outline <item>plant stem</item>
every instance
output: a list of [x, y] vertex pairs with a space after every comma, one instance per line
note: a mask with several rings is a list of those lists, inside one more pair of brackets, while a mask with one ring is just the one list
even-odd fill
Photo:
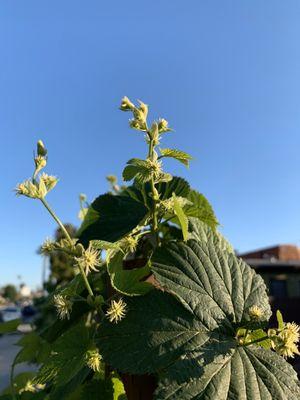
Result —
[[83, 279], [86, 287], [89, 293], [89, 295], [93, 298], [94, 298], [94, 294], [91, 287], [89, 283], [86, 275], [81, 264], [79, 262], [78, 265], [79, 268]]
[[14, 375], [15, 363], [14, 361], [11, 367], [10, 374], [10, 384], [11, 392], [13, 400], [16, 400], [16, 394], [14, 384]]
[[[157, 236], [158, 227], [157, 210], [156, 187], [155, 189], [155, 185], [154, 178], [155, 177], [151, 176], [150, 185], [151, 183], [152, 197], [153, 201], [152, 218], [152, 230], [153, 234]], [[154, 157], [154, 145], [153, 140], [149, 132], [147, 132], [150, 143], [149, 144], [148, 159], [149, 157], [152, 161]]]
[[68, 232], [60, 220], [56, 215], [52, 209], [51, 208], [47, 201], [43, 198], [40, 199], [42, 203], [53, 218], [57, 223], [62, 230], [65, 236], [71, 244], [73, 244], [72, 240]]
[[[66, 238], [70, 243], [72, 246], [73, 244], [73, 243], [72, 239], [63, 224], [52, 209], [51, 208], [47, 201], [43, 198], [40, 199], [40, 200], [50, 214], [57, 223], [62, 230]], [[91, 297], [94, 297], [94, 295], [85, 273], [81, 264], [79, 263], [78, 262], [78, 266], [86, 287]]]

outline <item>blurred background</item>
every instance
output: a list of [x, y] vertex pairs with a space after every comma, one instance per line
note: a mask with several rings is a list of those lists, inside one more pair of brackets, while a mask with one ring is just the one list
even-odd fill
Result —
[[[167, 1], [87, 1], [29, 0], [25, 1], [2, 1], [0, 7], [0, 164], [1, 178], [0, 283], [3, 308], [6, 320], [21, 312], [18, 302], [24, 307], [41, 294], [41, 284], [48, 272], [37, 250], [46, 237], [55, 235], [55, 225], [38, 202], [14, 196], [13, 187], [33, 173], [32, 155], [37, 140], [42, 138], [49, 151], [48, 173], [57, 175], [61, 180], [55, 190], [49, 194], [48, 200], [63, 221], [78, 228], [79, 193], [86, 193], [89, 202], [109, 188], [104, 177], [109, 174], [118, 175], [120, 183], [123, 166], [132, 156], [143, 157], [146, 150], [141, 135], [128, 128], [128, 115], [117, 110], [121, 99], [126, 94], [131, 100], [141, 99], [150, 106], [150, 118], [167, 118], [174, 132], [164, 135], [164, 146], [178, 148], [189, 153], [194, 157], [189, 170], [171, 161], [165, 162], [165, 170], [186, 178], [194, 188], [205, 194], [213, 206], [224, 234], [234, 246], [265, 278], [272, 297], [279, 300], [288, 311], [299, 303], [300, 291], [300, 225], [300, 159], [299, 155], [300, 141], [300, 3], [296, 0], [284, 2], [278, 0], [242, 2], [213, 0]], [[296, 310], [286, 318], [298, 319]]]

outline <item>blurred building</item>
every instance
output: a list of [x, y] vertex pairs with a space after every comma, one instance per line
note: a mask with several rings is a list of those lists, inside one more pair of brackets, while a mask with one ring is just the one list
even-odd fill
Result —
[[[240, 254], [238, 255], [242, 258], [262, 276], [268, 288], [273, 315], [270, 324], [277, 325], [275, 313], [278, 308], [282, 313], [285, 321], [291, 322], [293, 321], [300, 325], [300, 248], [292, 245], [280, 245]], [[296, 357], [293, 361], [294, 366], [299, 374], [300, 372], [300, 357]]]
[[20, 287], [19, 294], [21, 298], [30, 298], [31, 296], [31, 289], [26, 285], [22, 283], [21, 285], [20, 283]]
[[268, 288], [269, 292], [270, 300], [273, 310], [280, 309], [287, 320], [296, 322], [300, 325], [300, 314], [299, 310], [300, 304], [300, 248], [292, 245], [280, 245], [241, 254], [239, 255], [262, 276]]

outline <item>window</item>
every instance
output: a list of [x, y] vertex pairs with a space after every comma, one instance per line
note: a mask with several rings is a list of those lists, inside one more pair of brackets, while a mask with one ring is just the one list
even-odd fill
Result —
[[269, 285], [269, 287], [270, 295], [275, 297], [276, 298], [288, 297], [287, 296], [287, 284], [286, 280], [283, 280], [271, 279]]

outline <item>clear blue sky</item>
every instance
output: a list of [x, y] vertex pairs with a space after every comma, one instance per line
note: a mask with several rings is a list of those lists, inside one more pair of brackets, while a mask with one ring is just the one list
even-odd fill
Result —
[[30, 176], [32, 169], [32, 152], [38, 139], [42, 138], [50, 151], [47, 172], [59, 175], [61, 181], [48, 199], [64, 221], [78, 224], [78, 193], [85, 192], [90, 200], [107, 189], [104, 177], [111, 172], [120, 176], [125, 162], [133, 156], [144, 156], [144, 142], [138, 133], [128, 129], [128, 115], [117, 110], [121, 97], [127, 95], [133, 99], [140, 98], [150, 105], [152, 118], [165, 117], [177, 132], [165, 136], [164, 145], [187, 151], [195, 157], [190, 170], [171, 162], [165, 164], [169, 171], [185, 177], [210, 200], [223, 227], [222, 231], [239, 251], [281, 243], [300, 243], [300, 193], [300, 4], [299, 0], [235, 1], [211, 0], [133, 1], [18, 0], [0, 2], [0, 155], [1, 177], [0, 284], [15, 282], [18, 274], [32, 287], [41, 281], [41, 260], [34, 252], [44, 238], [52, 234], [55, 226], [39, 203], [25, 198], [16, 198], [12, 191], [16, 183]]

